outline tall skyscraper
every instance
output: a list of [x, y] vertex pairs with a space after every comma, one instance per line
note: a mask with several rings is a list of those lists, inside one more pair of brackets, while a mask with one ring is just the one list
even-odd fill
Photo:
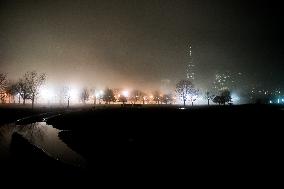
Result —
[[191, 80], [192, 82], [195, 78], [195, 65], [193, 63], [192, 52], [192, 48], [190, 44], [189, 47], [189, 60], [186, 71], [186, 75], [187, 79]]
[[171, 85], [171, 81], [168, 79], [162, 79], [161, 82], [160, 88], [161, 92], [165, 94], [169, 94], [171, 91], [172, 90]]

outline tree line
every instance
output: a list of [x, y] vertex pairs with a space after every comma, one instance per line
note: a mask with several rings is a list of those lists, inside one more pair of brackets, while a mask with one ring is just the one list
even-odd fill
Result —
[[[0, 73], [0, 96], [2, 103], [4, 102], [7, 97], [9, 98], [9, 102], [11, 101], [11, 97], [14, 97], [18, 95], [18, 103], [21, 103], [21, 99], [23, 100], [23, 104], [25, 104], [27, 99], [31, 100], [32, 104], [32, 109], [34, 106], [35, 100], [39, 92], [40, 87], [43, 85], [46, 80], [46, 74], [42, 73], [40, 74], [35, 71], [29, 71], [24, 74], [18, 81], [8, 81], [7, 76], [6, 74], [2, 73]], [[15, 104], [15, 100], [14, 98], [14, 102]]]
[[[179, 98], [185, 107], [188, 101], [193, 106], [197, 99], [201, 97], [205, 98], [207, 100], [207, 104], [210, 105], [210, 101], [217, 104], [222, 105], [228, 104], [232, 102], [231, 94], [228, 88], [223, 86], [220, 88], [213, 86], [214, 90], [207, 90], [203, 95], [201, 90], [197, 89], [191, 80], [187, 79], [182, 79], [176, 84], [175, 89], [172, 93], [164, 94], [157, 90], [150, 95], [140, 90], [134, 90], [126, 92], [120, 89], [112, 89], [107, 87], [102, 92], [95, 89], [90, 89], [87, 87], [82, 88], [78, 96], [78, 97], [83, 104], [91, 101], [95, 104], [106, 103], [104, 104], [119, 103], [124, 104], [128, 103], [135, 104], [175, 104]], [[30, 71], [26, 73], [16, 81], [9, 81], [6, 74], [0, 72], [0, 98], [2, 103], [8, 102], [11, 103], [16, 103], [16, 99], [19, 103], [26, 104], [26, 100], [30, 100], [33, 108], [35, 103], [35, 99], [38, 97], [41, 85], [43, 86], [47, 78], [45, 73], [38, 73], [35, 71]], [[70, 87], [64, 86], [58, 91], [59, 101], [61, 105], [66, 103], [69, 108], [71, 97], [71, 91]]]

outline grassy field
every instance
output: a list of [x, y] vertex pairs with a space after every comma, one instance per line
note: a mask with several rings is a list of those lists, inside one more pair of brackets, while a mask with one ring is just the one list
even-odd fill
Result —
[[[244, 105], [242, 106], [213, 106], [191, 107], [165, 106], [148, 106], [132, 108], [121, 108], [120, 106], [78, 107], [68, 110], [60, 108], [38, 108], [34, 110], [14, 107], [0, 107], [0, 113], [5, 115], [5, 121], [15, 120], [21, 117], [46, 112], [62, 113], [61, 115], [53, 117], [47, 120], [47, 124], [64, 131], [59, 133], [59, 137], [72, 149], [83, 156], [88, 161], [88, 166], [83, 169], [76, 169], [60, 165], [54, 160], [46, 158], [44, 154], [30, 149], [29, 145], [24, 145], [23, 139], [17, 136], [13, 143], [13, 152], [17, 162], [22, 162], [15, 167], [21, 167], [21, 170], [30, 169], [45, 175], [49, 172], [57, 172], [63, 177], [87, 178], [95, 174], [98, 178], [122, 176], [129, 179], [143, 173], [150, 177], [161, 175], [168, 179], [174, 176], [184, 177], [184, 171], [192, 174], [191, 178], [201, 179], [216, 176], [217, 172], [221, 171], [220, 177], [228, 179], [237, 178], [239, 172], [244, 177], [248, 177], [252, 174], [262, 177], [272, 170], [279, 163], [282, 146], [282, 122], [284, 111], [282, 106], [251, 105]], [[25, 158], [21, 158], [21, 154], [25, 154]], [[228, 175], [236, 175], [231, 177]]]

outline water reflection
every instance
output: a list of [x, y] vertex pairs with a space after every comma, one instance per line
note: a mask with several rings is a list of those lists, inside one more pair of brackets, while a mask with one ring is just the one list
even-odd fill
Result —
[[58, 136], [60, 130], [54, 128], [50, 125], [47, 125], [46, 122], [37, 122], [31, 124], [23, 125], [7, 124], [9, 125], [0, 126], [0, 156], [5, 158], [9, 158], [10, 154], [9, 155], [9, 150], [12, 138], [13, 133], [17, 133], [21, 135], [32, 144], [42, 150], [48, 155], [53, 158], [66, 163], [82, 167], [85, 167], [85, 159], [80, 155], [67, 146]]
[[15, 128], [15, 124], [8, 124], [4, 126], [0, 126], [0, 158], [2, 159], [6, 159], [10, 158], [10, 145], [12, 140], [12, 136], [14, 132]]

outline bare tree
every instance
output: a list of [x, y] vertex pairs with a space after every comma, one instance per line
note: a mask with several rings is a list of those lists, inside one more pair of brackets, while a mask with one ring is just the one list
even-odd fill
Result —
[[120, 95], [118, 101], [123, 103], [123, 105], [127, 102], [127, 98], [123, 95]]
[[30, 72], [26, 72], [20, 82], [21, 86], [22, 84], [23, 93], [24, 94], [22, 97], [24, 100], [25, 103], [25, 99], [31, 99], [32, 101], [32, 109], [34, 106], [34, 102], [35, 98], [38, 94], [39, 92], [39, 88], [42, 86], [46, 79], [46, 75], [44, 73], [40, 74], [39, 75], [36, 71], [32, 71]]
[[115, 102], [116, 101], [113, 90], [109, 88], [106, 88], [103, 95], [103, 100], [107, 103], [105, 104], [110, 104], [110, 102]]
[[161, 102], [167, 104], [172, 102], [173, 100], [173, 98], [171, 94], [164, 94], [162, 97]]
[[87, 100], [88, 102], [89, 99], [89, 95], [90, 97], [89, 92], [89, 91], [87, 87], [86, 87], [82, 89], [80, 97], [83, 103], [85, 104]]
[[142, 98], [142, 104], [145, 104], [145, 100], [146, 102], [149, 101], [149, 98], [145, 93]]
[[94, 88], [90, 90], [91, 96], [91, 97], [93, 100], [93, 104], [96, 105], [97, 101], [97, 96], [96, 92], [97, 92], [96, 88]]
[[5, 96], [6, 96], [7, 80], [7, 75], [3, 73], [0, 73], [0, 98], [3, 104], [4, 100]]
[[23, 104], [25, 105], [26, 100], [29, 99], [30, 93], [30, 89], [29, 91], [28, 85], [23, 79], [19, 79], [19, 81], [17, 83], [17, 88], [16, 88], [19, 95], [19, 104], [20, 102], [21, 97], [23, 100]]
[[153, 100], [157, 103], [155, 104], [160, 104], [162, 98], [162, 94], [161, 96], [159, 91], [154, 91], [153, 96]]
[[199, 90], [194, 88], [190, 91], [192, 92], [189, 94], [189, 101], [190, 101], [192, 105], [192, 107], [194, 103], [197, 99], [199, 95]]
[[133, 101], [133, 104], [136, 104], [137, 102], [141, 102], [139, 103], [143, 102], [143, 98], [145, 95], [142, 91], [138, 90], [133, 90], [130, 95], [130, 99], [132, 103]]
[[9, 102], [10, 104], [12, 99], [14, 104], [15, 102], [15, 97], [18, 93], [17, 92], [17, 83], [11, 82], [13, 81], [10, 81], [7, 86], [6, 93], [8, 94], [9, 98]]
[[193, 106], [193, 101], [196, 101], [193, 99], [197, 99], [194, 97], [198, 95], [198, 90], [194, 88], [194, 87], [193, 83], [189, 80], [180, 80], [176, 85], [176, 92], [182, 100], [185, 107], [187, 99], [189, 99], [192, 103]]

